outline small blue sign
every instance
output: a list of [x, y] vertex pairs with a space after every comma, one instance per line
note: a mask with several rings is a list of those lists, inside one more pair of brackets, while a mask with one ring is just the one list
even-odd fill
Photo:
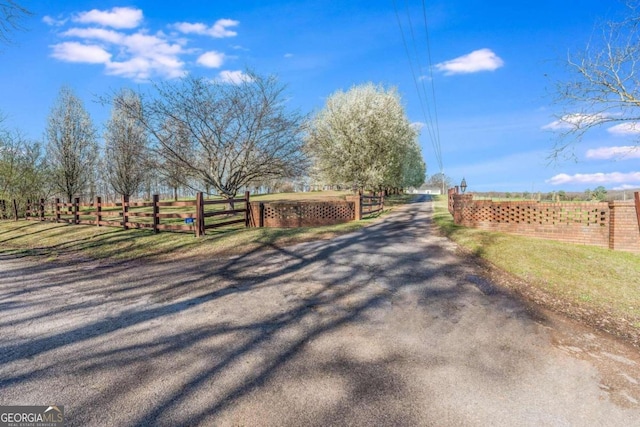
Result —
[[185, 221], [186, 224], [193, 224], [194, 222], [194, 218], [186, 218]]

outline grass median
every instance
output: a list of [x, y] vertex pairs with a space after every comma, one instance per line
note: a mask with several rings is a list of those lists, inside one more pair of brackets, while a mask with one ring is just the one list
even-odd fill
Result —
[[640, 345], [640, 255], [583, 245], [571, 244], [462, 227], [454, 224], [443, 197], [435, 203], [434, 221], [441, 231], [465, 250], [523, 281], [526, 285], [512, 284], [516, 291], [527, 294], [538, 302], [603, 329], [631, 339], [634, 344]]

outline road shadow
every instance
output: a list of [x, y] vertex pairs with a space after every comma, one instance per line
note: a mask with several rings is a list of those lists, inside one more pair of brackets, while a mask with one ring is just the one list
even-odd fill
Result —
[[[127, 425], [204, 425], [214, 423], [262, 389], [274, 387], [273, 381], [289, 374], [291, 381], [307, 382], [311, 378], [338, 378], [331, 392], [344, 391], [323, 413], [312, 412], [314, 419], [298, 419], [312, 424], [337, 423], [352, 405], [369, 405], [386, 397], [400, 403], [412, 391], [394, 369], [406, 355], [387, 345], [373, 362], [345, 352], [350, 343], [335, 345], [345, 331], [366, 331], [382, 340], [390, 334], [389, 321], [406, 311], [420, 328], [454, 334], [467, 319], [466, 308], [509, 315], [497, 315], [494, 327], [530, 327], [533, 322], [522, 303], [496, 291], [471, 273], [473, 266], [433, 240], [425, 198], [359, 231], [333, 239], [283, 247], [267, 239], [257, 249], [227, 259], [164, 261], [149, 260], [111, 263], [84, 260], [73, 266], [55, 263], [31, 263], [5, 257], [0, 258], [0, 337], [0, 395], [35, 384], [55, 384], [61, 377], [74, 379], [60, 395], [71, 425], [96, 425], [95, 413], [127, 404], [127, 399], [145, 399], [146, 405], [131, 407]], [[461, 355], [459, 363], [470, 366], [495, 381], [512, 381], [498, 363], [473, 353]], [[398, 405], [384, 415], [388, 425], [422, 422]], [[98, 379], [99, 387], [84, 389], [92, 379]], [[445, 363], [434, 356], [431, 367]], [[509, 376], [523, 368], [511, 365]]]

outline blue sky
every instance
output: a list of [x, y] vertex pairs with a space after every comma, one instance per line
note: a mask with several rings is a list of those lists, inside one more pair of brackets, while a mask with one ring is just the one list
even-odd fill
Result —
[[[13, 33], [14, 45], [3, 46], [0, 55], [0, 110], [9, 117], [8, 125], [22, 129], [29, 137], [42, 141], [47, 117], [61, 85], [69, 85], [84, 102], [99, 130], [110, 112], [96, 101], [96, 97], [122, 87], [147, 89], [149, 80], [173, 79], [187, 73], [232, 81], [239, 79], [247, 66], [261, 74], [276, 74], [288, 87], [291, 106], [309, 114], [322, 108], [327, 95], [369, 81], [399, 88], [411, 122], [427, 123], [400, 30], [402, 26], [419, 88], [425, 88], [434, 125], [436, 112], [444, 172], [458, 182], [465, 176], [471, 191], [580, 191], [602, 185], [609, 189], [640, 187], [640, 152], [621, 149], [634, 144], [636, 132], [625, 129], [603, 129], [588, 135], [574, 150], [577, 160], [548, 164], [547, 158], [556, 139], [551, 89], [555, 81], [564, 77], [563, 57], [585, 45], [599, 20], [620, 16], [624, 5], [614, 0], [541, 0], [530, 2], [463, 0], [425, 0], [431, 51], [431, 73], [429, 69], [422, 0], [395, 0], [309, 1], [128, 1], [21, 1], [36, 15], [23, 21], [27, 31]], [[431, 138], [424, 127], [421, 142], [429, 174], [440, 172]], [[410, 19], [416, 39], [413, 45], [409, 23]], [[433, 110], [432, 82], [436, 101]]]

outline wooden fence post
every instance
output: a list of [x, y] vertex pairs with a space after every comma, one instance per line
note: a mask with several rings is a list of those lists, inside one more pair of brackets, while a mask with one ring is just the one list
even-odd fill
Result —
[[384, 192], [381, 192], [380, 195], [380, 207], [381, 211], [384, 210], [384, 199], [385, 195]]
[[14, 216], [14, 220], [17, 221], [18, 221], [18, 205], [16, 199], [13, 199], [13, 204]]
[[635, 192], [634, 194], [636, 213], [638, 222], [639, 232], [640, 230], [640, 192]]
[[259, 202], [259, 227], [264, 227], [264, 204], [263, 202]]
[[249, 191], [246, 191], [245, 194], [245, 226], [246, 228], [250, 226], [250, 195]]
[[61, 199], [57, 198], [55, 200], [55, 222], [58, 223], [60, 222], [60, 215], [61, 217], [60, 208], [60, 200]]
[[25, 219], [27, 219], [28, 220], [31, 216], [31, 212], [32, 206], [30, 198], [29, 200], [28, 198], [26, 202], [25, 213]]
[[97, 196], [95, 200], [95, 208], [96, 224], [99, 228], [101, 225], [102, 218], [101, 211], [102, 213], [102, 208], [101, 197]]
[[358, 194], [354, 196], [349, 196], [348, 200], [353, 201], [354, 205], [354, 220], [359, 222], [362, 218], [362, 207], [363, 199], [362, 194]]
[[40, 221], [44, 221], [45, 219], [45, 199], [43, 198], [40, 199], [39, 210], [39, 217]]
[[74, 200], [73, 207], [73, 213], [74, 219], [73, 217], [73, 222], [75, 225], [79, 224], [79, 208], [80, 200], [79, 198], [75, 198]]
[[155, 193], [152, 197], [153, 203], [153, 224], [152, 228], [154, 234], [158, 233], [158, 227], [160, 219], [159, 216], [159, 195]]
[[199, 191], [196, 195], [196, 215], [194, 227], [195, 235], [196, 237], [200, 237], [205, 234], [204, 223], [204, 212], [203, 193]]
[[122, 197], [122, 225], [125, 230], [129, 229], [128, 228], [127, 223], [128, 217], [129, 205], [128, 207], [129, 197], [124, 195]]

